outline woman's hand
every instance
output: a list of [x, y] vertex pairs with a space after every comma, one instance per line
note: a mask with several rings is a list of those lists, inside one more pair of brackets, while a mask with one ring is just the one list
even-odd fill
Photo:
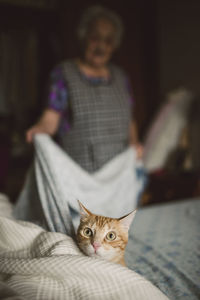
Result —
[[50, 135], [54, 135], [56, 132], [58, 128], [60, 120], [60, 114], [57, 112], [51, 109], [46, 109], [43, 113], [39, 121], [29, 129], [26, 132], [26, 141], [30, 144], [33, 140], [34, 135], [38, 133], [45, 133]]
[[138, 159], [142, 159], [144, 151], [144, 148], [142, 144], [141, 143], [137, 143], [137, 144], [134, 145], [133, 143], [133, 147], [134, 146], [136, 150], [137, 156]]
[[36, 124], [30, 128], [26, 131], [26, 141], [29, 143], [31, 143], [33, 140], [34, 135], [38, 133], [48, 133], [44, 127], [43, 127], [40, 123]]

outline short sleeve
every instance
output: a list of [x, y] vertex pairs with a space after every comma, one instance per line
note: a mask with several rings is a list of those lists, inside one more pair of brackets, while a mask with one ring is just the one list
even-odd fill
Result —
[[52, 109], [58, 112], [62, 113], [67, 109], [68, 101], [68, 96], [66, 80], [65, 79], [62, 72], [62, 68], [58, 66], [59, 67], [54, 68], [50, 74], [50, 78], [49, 83], [47, 101], [47, 107]]

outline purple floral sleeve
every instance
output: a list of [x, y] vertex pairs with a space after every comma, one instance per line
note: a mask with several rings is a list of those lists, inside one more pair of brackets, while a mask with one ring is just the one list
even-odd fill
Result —
[[67, 89], [66, 82], [63, 76], [61, 67], [57, 67], [51, 72], [50, 77], [50, 84], [49, 88], [47, 105], [48, 107], [61, 113], [65, 112], [67, 107], [68, 101], [68, 94]]

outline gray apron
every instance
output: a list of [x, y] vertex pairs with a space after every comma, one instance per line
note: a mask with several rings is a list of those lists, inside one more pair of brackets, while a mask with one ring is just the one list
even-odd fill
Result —
[[116, 66], [110, 64], [111, 79], [107, 81], [94, 82], [86, 78], [79, 70], [75, 62], [71, 61], [67, 61], [62, 64], [63, 73], [66, 80], [68, 91], [69, 108], [71, 119], [71, 125], [70, 129], [66, 134], [58, 136], [58, 140], [63, 149], [83, 168], [89, 172], [93, 172], [97, 170], [116, 155], [125, 150], [128, 145], [129, 137], [129, 125], [131, 117], [130, 98], [125, 82], [126, 78], [123, 72]]

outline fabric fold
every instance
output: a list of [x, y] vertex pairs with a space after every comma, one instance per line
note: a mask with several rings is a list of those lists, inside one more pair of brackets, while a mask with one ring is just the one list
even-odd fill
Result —
[[[99, 170], [91, 174], [83, 169], [47, 135], [43, 134], [38, 134], [34, 140], [35, 152], [34, 169], [29, 175], [14, 211], [15, 217], [27, 220], [27, 210], [31, 212], [30, 206], [35, 206], [40, 201], [39, 210], [42, 206], [42, 215], [40, 211], [40, 218], [43, 214], [46, 223], [49, 230], [53, 231], [57, 231], [73, 235], [73, 230], [72, 221], [76, 230], [79, 222], [79, 212], [78, 199], [90, 210], [94, 213], [111, 217], [120, 217], [128, 213], [136, 208], [139, 194], [143, 188], [144, 182], [144, 178], [137, 175], [137, 169], [142, 167], [141, 161], [137, 161], [135, 150], [131, 147], [108, 162]], [[30, 189], [38, 189], [34, 193]], [[33, 218], [29, 215], [31, 222], [36, 216]], [[41, 220], [37, 221], [41, 224]], [[32, 197], [33, 193], [35, 198]]]

